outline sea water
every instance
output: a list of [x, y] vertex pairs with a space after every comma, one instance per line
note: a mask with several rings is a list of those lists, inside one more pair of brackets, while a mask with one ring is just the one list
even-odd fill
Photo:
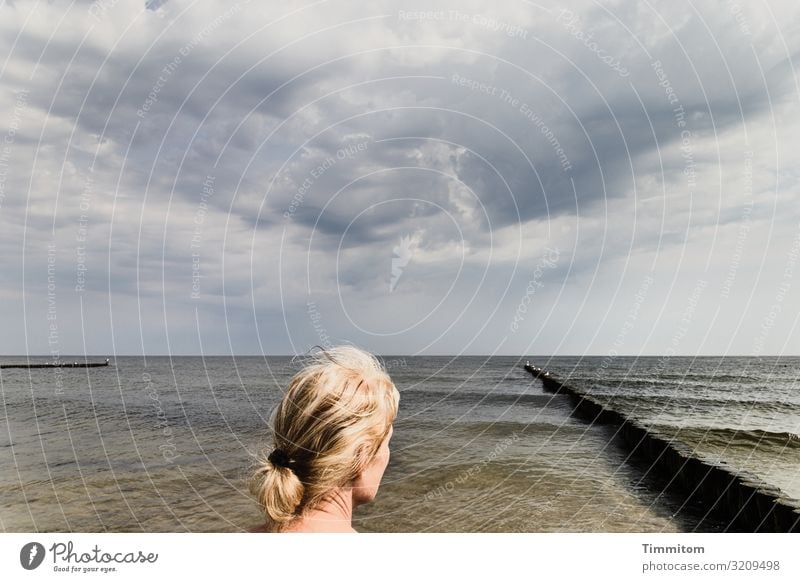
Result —
[[[611, 427], [589, 424], [573, 417], [567, 398], [549, 394], [521, 367], [527, 359], [657, 431], [683, 441], [697, 455], [753, 474], [799, 500], [800, 448], [797, 440], [800, 397], [796, 381], [800, 363], [798, 358], [601, 358], [386, 356], [382, 357], [402, 396], [391, 447], [391, 459], [375, 503], [357, 508], [353, 524], [359, 531], [723, 531], [726, 525], [710, 520], [701, 507], [685, 507], [663, 490], [663, 484], [631, 458]], [[244, 531], [260, 523], [259, 509], [247, 491], [246, 480], [260, 452], [269, 448], [268, 418], [300, 362], [289, 357], [116, 357], [107, 369], [0, 369], [0, 531]], [[3, 357], [0, 364], [26, 359]]]

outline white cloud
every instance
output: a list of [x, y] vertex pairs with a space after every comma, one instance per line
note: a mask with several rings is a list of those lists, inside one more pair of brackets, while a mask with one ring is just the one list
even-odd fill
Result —
[[[671, 339], [672, 321], [698, 279], [708, 279], [704, 310], [722, 315], [684, 346], [688, 351], [746, 353], [786, 267], [785, 248], [797, 229], [797, 83], [791, 60], [799, 45], [794, 4], [709, 3], [572, 3], [569, 16], [558, 7], [526, 3], [436, 2], [420, 9], [387, 1], [361, 5], [342, 3], [170, 2], [146, 9], [144, 3], [6, 3], [0, 10], [0, 37], [11, 49], [0, 80], [0, 141], [14, 125], [0, 197], [0, 291], [5, 325], [21, 330], [24, 297], [29, 334], [6, 334], [0, 344], [4, 352], [47, 351], [44, 298], [48, 242], [58, 246], [59, 312], [74, 326], [82, 298], [96, 329], [86, 349], [106, 352], [113, 322], [117, 348], [124, 353], [143, 349], [197, 351], [196, 309], [206, 350], [256, 352], [258, 332], [271, 352], [305, 348], [320, 340], [307, 311], [314, 300], [332, 337], [351, 339], [387, 352], [491, 352], [502, 343], [504, 352], [605, 352], [643, 277], [654, 267], [659, 282], [642, 308], [651, 323], [630, 336], [630, 351], [661, 352]], [[508, 336], [508, 324], [545, 247], [560, 249], [562, 263], [547, 272], [524, 331]], [[416, 244], [397, 287], [391, 290], [393, 247], [410, 235]], [[765, 339], [768, 352], [783, 349], [789, 333], [778, 323]], [[81, 352], [84, 338], [64, 333], [62, 349]], [[84, 249], [86, 290], [73, 291]], [[14, 106], [19, 89], [26, 89], [23, 109]], [[199, 270], [201, 298], [190, 297]]]

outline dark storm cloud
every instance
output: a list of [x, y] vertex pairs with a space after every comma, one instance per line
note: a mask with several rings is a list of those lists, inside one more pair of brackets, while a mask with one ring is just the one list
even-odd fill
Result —
[[[268, 7], [254, 2], [190, 4], [150, 0], [135, 5], [85, 2], [37, 7], [28, 21], [30, 3], [4, 4], [0, 39], [13, 48], [1, 79], [6, 92], [27, 88], [29, 95], [9, 157], [15, 171], [7, 174], [0, 215], [4, 291], [18, 288], [21, 272], [19, 236], [24, 232], [37, 269], [26, 275], [27, 288], [44, 290], [43, 245], [54, 240], [60, 248], [59, 278], [74, 280], [80, 220], [89, 225], [87, 292], [163, 300], [170, 308], [150, 302], [149, 313], [166, 313], [183, 338], [191, 337], [195, 304], [209, 310], [224, 294], [233, 329], [250, 339], [253, 313], [264, 313], [263, 325], [284, 329], [283, 317], [314, 343], [306, 305], [310, 286], [335, 336], [348, 337], [347, 321], [331, 298], [361, 299], [364, 312], [379, 317], [384, 299], [395, 305], [383, 328], [417, 315], [416, 305], [449, 293], [446, 310], [429, 324], [442, 327], [460, 303], [472, 306], [476, 322], [500, 305], [512, 313], [531, 276], [530, 267], [546, 244], [563, 246], [563, 262], [546, 272], [550, 291], [583, 285], [611, 264], [647, 262], [653, 252], [705, 253], [715, 239], [705, 229], [733, 229], [744, 220], [773, 220], [788, 232], [794, 226], [786, 216], [764, 216], [765, 201], [757, 201], [753, 214], [742, 214], [751, 197], [775, 187], [778, 161], [771, 145], [786, 142], [797, 118], [782, 108], [797, 96], [792, 60], [800, 42], [753, 6], [737, 15], [715, 3], [619, 3], [537, 7], [526, 3], [438, 2], [444, 18], [415, 18], [390, 1], [358, 6], [333, 1], [309, 10], [293, 3]], [[492, 293], [472, 294], [490, 271]], [[488, 352], [505, 331], [482, 334]], [[409, 350], [421, 336], [398, 341], [396, 352]], [[201, 290], [202, 301], [191, 303], [192, 285]], [[13, 109], [5, 106], [0, 118], [14, 120]], [[514, 297], [492, 295], [511, 288]], [[779, 10], [791, 21], [789, 4]], [[744, 251], [760, 257], [765, 249]]]

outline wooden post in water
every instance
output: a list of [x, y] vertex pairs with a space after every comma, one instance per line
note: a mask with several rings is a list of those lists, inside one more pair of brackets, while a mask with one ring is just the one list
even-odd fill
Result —
[[601, 404], [591, 397], [561, 382], [545, 370], [526, 363], [524, 369], [542, 382], [545, 391], [566, 396], [572, 402], [574, 415], [588, 422], [614, 425], [618, 427], [617, 433], [625, 444], [638, 456], [649, 462], [652, 470], [668, 480], [668, 489], [679, 494], [686, 503], [700, 503], [721, 520], [727, 522], [733, 531], [783, 533], [800, 532], [800, 504], [786, 498], [781, 491], [751, 475], [708, 463], [695, 457], [689, 448], [673, 440], [669, 441], [652, 433], [628, 417]]

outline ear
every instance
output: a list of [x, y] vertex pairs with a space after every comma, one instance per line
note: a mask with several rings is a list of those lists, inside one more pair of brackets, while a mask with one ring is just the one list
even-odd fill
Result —
[[371, 446], [367, 443], [362, 443], [356, 448], [354, 457], [355, 459], [355, 466], [359, 474], [363, 473], [371, 459]]

